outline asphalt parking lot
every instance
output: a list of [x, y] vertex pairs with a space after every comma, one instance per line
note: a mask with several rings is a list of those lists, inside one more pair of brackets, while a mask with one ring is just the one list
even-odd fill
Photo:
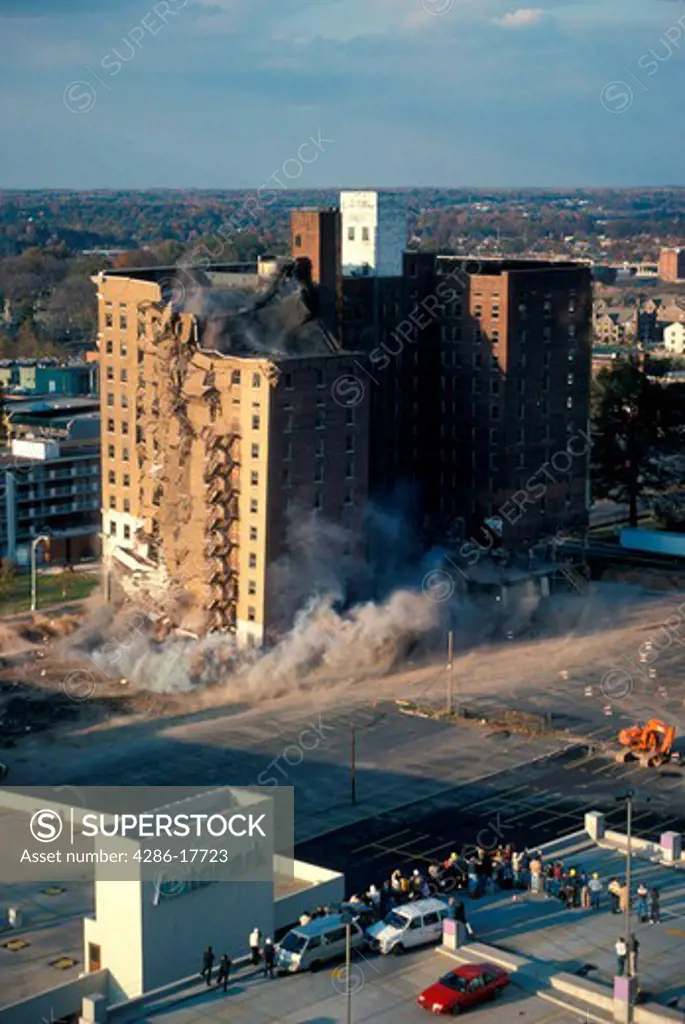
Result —
[[386, 879], [394, 868], [427, 867], [432, 860], [445, 860], [451, 851], [467, 843], [490, 848], [513, 841], [519, 849], [538, 846], [582, 828], [586, 811], [604, 810], [610, 827], [623, 828], [626, 810], [615, 798], [629, 787], [637, 789], [633, 821], [635, 834], [652, 839], [668, 828], [685, 832], [685, 771], [673, 765], [659, 770], [642, 769], [633, 764], [620, 765], [604, 754], [588, 754], [587, 748], [577, 748], [494, 774], [479, 781], [460, 785], [437, 796], [297, 845], [297, 857], [345, 872], [349, 894]]

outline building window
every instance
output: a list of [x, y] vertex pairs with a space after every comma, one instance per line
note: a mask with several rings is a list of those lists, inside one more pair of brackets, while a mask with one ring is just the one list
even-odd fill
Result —
[[127, 318], [125, 314], [121, 314], [120, 317], [120, 329], [122, 330], [126, 330], [127, 328]]
[[110, 509], [115, 510], [116, 508], [116, 497], [112, 494], [109, 499], [109, 505]]
[[124, 369], [121, 369], [121, 373], [120, 378], [122, 382], [127, 382], [127, 371], [124, 367]]
[[113, 354], [113, 343], [110, 339], [106, 343], [106, 354], [110, 354], [109, 355]]
[[256, 595], [257, 591], [256, 581], [249, 580], [248, 583], [248, 596], [252, 596]]
[[258, 527], [252, 526], [250, 528], [250, 540], [253, 541], [257, 541], [258, 537], [258, 533], [257, 528]]
[[354, 460], [348, 459], [346, 462], [345, 475], [347, 479], [354, 478]]
[[257, 471], [252, 471], [251, 474], [251, 485], [253, 486], [257, 486], [259, 482], [259, 475]]
[[258, 512], [258, 503], [257, 499], [251, 499], [250, 502], [250, 513], [255, 514]]
[[128, 448], [124, 447], [122, 450], [122, 460], [125, 461], [129, 461], [129, 452]]
[[290, 371], [284, 375], [284, 385], [285, 389], [289, 390], [293, 390], [293, 375]]
[[116, 476], [114, 471], [110, 470], [108, 473], [108, 480], [109, 484], [114, 485], [116, 482]]
[[114, 405], [114, 394], [108, 392], [107, 397], [107, 406], [109, 407], [113, 407]]
[[345, 488], [345, 493], [344, 502], [347, 507], [354, 504], [353, 489], [352, 487]]
[[110, 536], [116, 536], [117, 531], [116, 528], [116, 523], [112, 520], [109, 525], [109, 530]]
[[252, 415], [252, 430], [256, 430], [260, 429], [260, 415]]
[[123, 474], [123, 486], [125, 487], [129, 487], [130, 485], [130, 475], [128, 474]]
[[569, 409], [573, 408], [573, 399], [570, 395], [567, 399], [567, 408]]
[[292, 443], [286, 443], [284, 450], [283, 461], [292, 461]]
[[122, 342], [120, 348], [122, 358], [127, 356], [127, 346], [125, 342]]
[[115, 458], [115, 446], [111, 444], [109, 445], [108, 446], [108, 458], [112, 459]]
[[322, 509], [323, 504], [322, 499], [322, 495], [320, 491], [316, 491], [314, 499], [314, 509], [318, 511]]
[[128, 398], [126, 394], [122, 394], [121, 397], [121, 407], [125, 409], [129, 408], [128, 407]]
[[253, 569], [257, 569], [257, 555], [254, 553], [250, 553], [248, 562], [249, 568]]
[[123, 502], [123, 509], [124, 513], [130, 513], [131, 507], [130, 499], [126, 498]]
[[252, 388], [259, 388], [261, 384], [261, 377], [259, 373], [253, 373], [252, 380]]
[[491, 407], [491, 420], [499, 420], [499, 409], [498, 405], [494, 404]]
[[285, 418], [284, 425], [284, 433], [291, 433], [293, 430], [293, 418], [291, 413], [287, 413]]
[[107, 421], [107, 428], [108, 432], [114, 432], [115, 430], [115, 423], [114, 419], [110, 418]]
[[355, 423], [355, 408], [348, 408], [346, 411], [346, 426], [353, 426]]
[[256, 459], [259, 458], [259, 445], [257, 444], [252, 444], [251, 447], [251, 456]]
[[574, 375], [573, 373], [569, 373], [567, 377], [567, 384], [571, 387], [574, 383]]
[[126, 524], [123, 527], [123, 535], [126, 540], [130, 539], [131, 532], [130, 525]]
[[316, 371], [316, 388], [323, 388], [325, 385], [324, 372], [318, 368]]
[[241, 374], [240, 370], [233, 370], [231, 377], [231, 385], [239, 385], [241, 382]]
[[253, 622], [256, 620], [256, 612], [254, 607], [249, 607], [248, 610], [248, 621]]
[[315, 415], [315, 429], [325, 429], [325, 409], [321, 408], [317, 408]]
[[349, 227], [348, 230], [348, 240], [350, 241], [354, 241], [355, 239], [355, 228], [353, 227]]
[[366, 242], [370, 241], [370, 232], [368, 227], [363, 227], [362, 230], [362, 240]]
[[318, 460], [315, 466], [314, 482], [319, 483], [323, 482], [323, 463]]
[[317, 438], [315, 442], [315, 458], [323, 458], [325, 453], [325, 443], [323, 438]]
[[113, 327], [113, 314], [111, 313], [106, 313], [105, 316], [105, 326], [109, 328]]
[[128, 421], [123, 420], [121, 424], [122, 432], [122, 434], [127, 435], [129, 432], [129, 426]]
[[106, 379], [111, 382], [114, 378], [114, 371], [113, 367], [109, 366], [106, 369]]
[[302, 238], [301, 234], [296, 234], [294, 238], [294, 245], [297, 249], [302, 247]]
[[354, 453], [355, 449], [355, 439], [353, 435], [346, 435], [346, 444], [345, 451], [349, 454]]

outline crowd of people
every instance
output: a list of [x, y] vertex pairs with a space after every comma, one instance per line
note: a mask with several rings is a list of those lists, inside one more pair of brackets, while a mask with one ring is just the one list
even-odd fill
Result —
[[[452, 852], [445, 861], [434, 860], [424, 871], [417, 868], [404, 872], [398, 867], [378, 886], [372, 884], [360, 895], [354, 893], [344, 905], [359, 916], [364, 926], [384, 917], [394, 908], [410, 901], [437, 896], [448, 897], [448, 917], [463, 923], [469, 935], [473, 935], [462, 896], [475, 900], [499, 890], [512, 892], [514, 898], [526, 891], [551, 899], [557, 898], [569, 909], [600, 910], [605, 886], [596, 872], [590, 874], [581, 864], [566, 865], [560, 860], [546, 860], [540, 850], [532, 853], [526, 849], [520, 852], [510, 843], [493, 850], [476, 848], [469, 854]], [[250, 958], [254, 968], [261, 964], [264, 977], [274, 977], [275, 949], [272, 939], [266, 938], [263, 943], [260, 929], [254, 928], [249, 936]], [[660, 896], [658, 888], [647, 889], [641, 882], [636, 889], [635, 911], [641, 923], [660, 924]], [[612, 914], [625, 913], [628, 897], [627, 883], [613, 875], [606, 887]], [[639, 944], [635, 938], [631, 949], [620, 938], [616, 944], [618, 974], [623, 973], [627, 960], [632, 974]], [[318, 906], [298, 919], [303, 927], [314, 919], [339, 912], [341, 906]], [[232, 963], [227, 954], [222, 954], [215, 983], [227, 989]], [[210, 986], [215, 955], [209, 946], [203, 955], [201, 975]]]

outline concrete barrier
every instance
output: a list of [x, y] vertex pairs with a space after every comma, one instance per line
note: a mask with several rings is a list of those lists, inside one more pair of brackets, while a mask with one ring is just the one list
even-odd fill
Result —
[[648, 1005], [637, 1006], [633, 1008], [633, 1020], [634, 1024], [665, 1024], [665, 1022], [680, 1022], [680, 1024], [684, 1024], [685, 1020], [685, 1014], [681, 1011], [676, 1010], [653, 1003]]
[[64, 1017], [80, 1014], [84, 998], [102, 994], [107, 995], [109, 984], [109, 971], [105, 969], [81, 977], [37, 995], [0, 1008], [0, 1024], [36, 1024], [41, 1021], [59, 1020]]
[[559, 973], [551, 976], [549, 982], [552, 988], [582, 1002], [613, 1014], [614, 1002], [613, 993], [611, 989], [604, 985], [584, 979], [568, 973]]

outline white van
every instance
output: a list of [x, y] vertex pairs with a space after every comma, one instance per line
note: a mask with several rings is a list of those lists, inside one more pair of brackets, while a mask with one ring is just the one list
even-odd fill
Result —
[[442, 941], [443, 920], [447, 917], [447, 903], [437, 898], [427, 898], [409, 902], [393, 909], [384, 919], [367, 929], [366, 936], [373, 949], [378, 949], [383, 956], [392, 953], [398, 954], [406, 949], [425, 944]]
[[[281, 971], [295, 972], [309, 969], [314, 971], [326, 962], [345, 956], [346, 950], [346, 926], [342, 915], [336, 914], [314, 919], [305, 925], [299, 925], [290, 930], [276, 946], [276, 965]], [[355, 949], [365, 944], [366, 940], [362, 929], [357, 921], [353, 920], [351, 924], [351, 948]]]

